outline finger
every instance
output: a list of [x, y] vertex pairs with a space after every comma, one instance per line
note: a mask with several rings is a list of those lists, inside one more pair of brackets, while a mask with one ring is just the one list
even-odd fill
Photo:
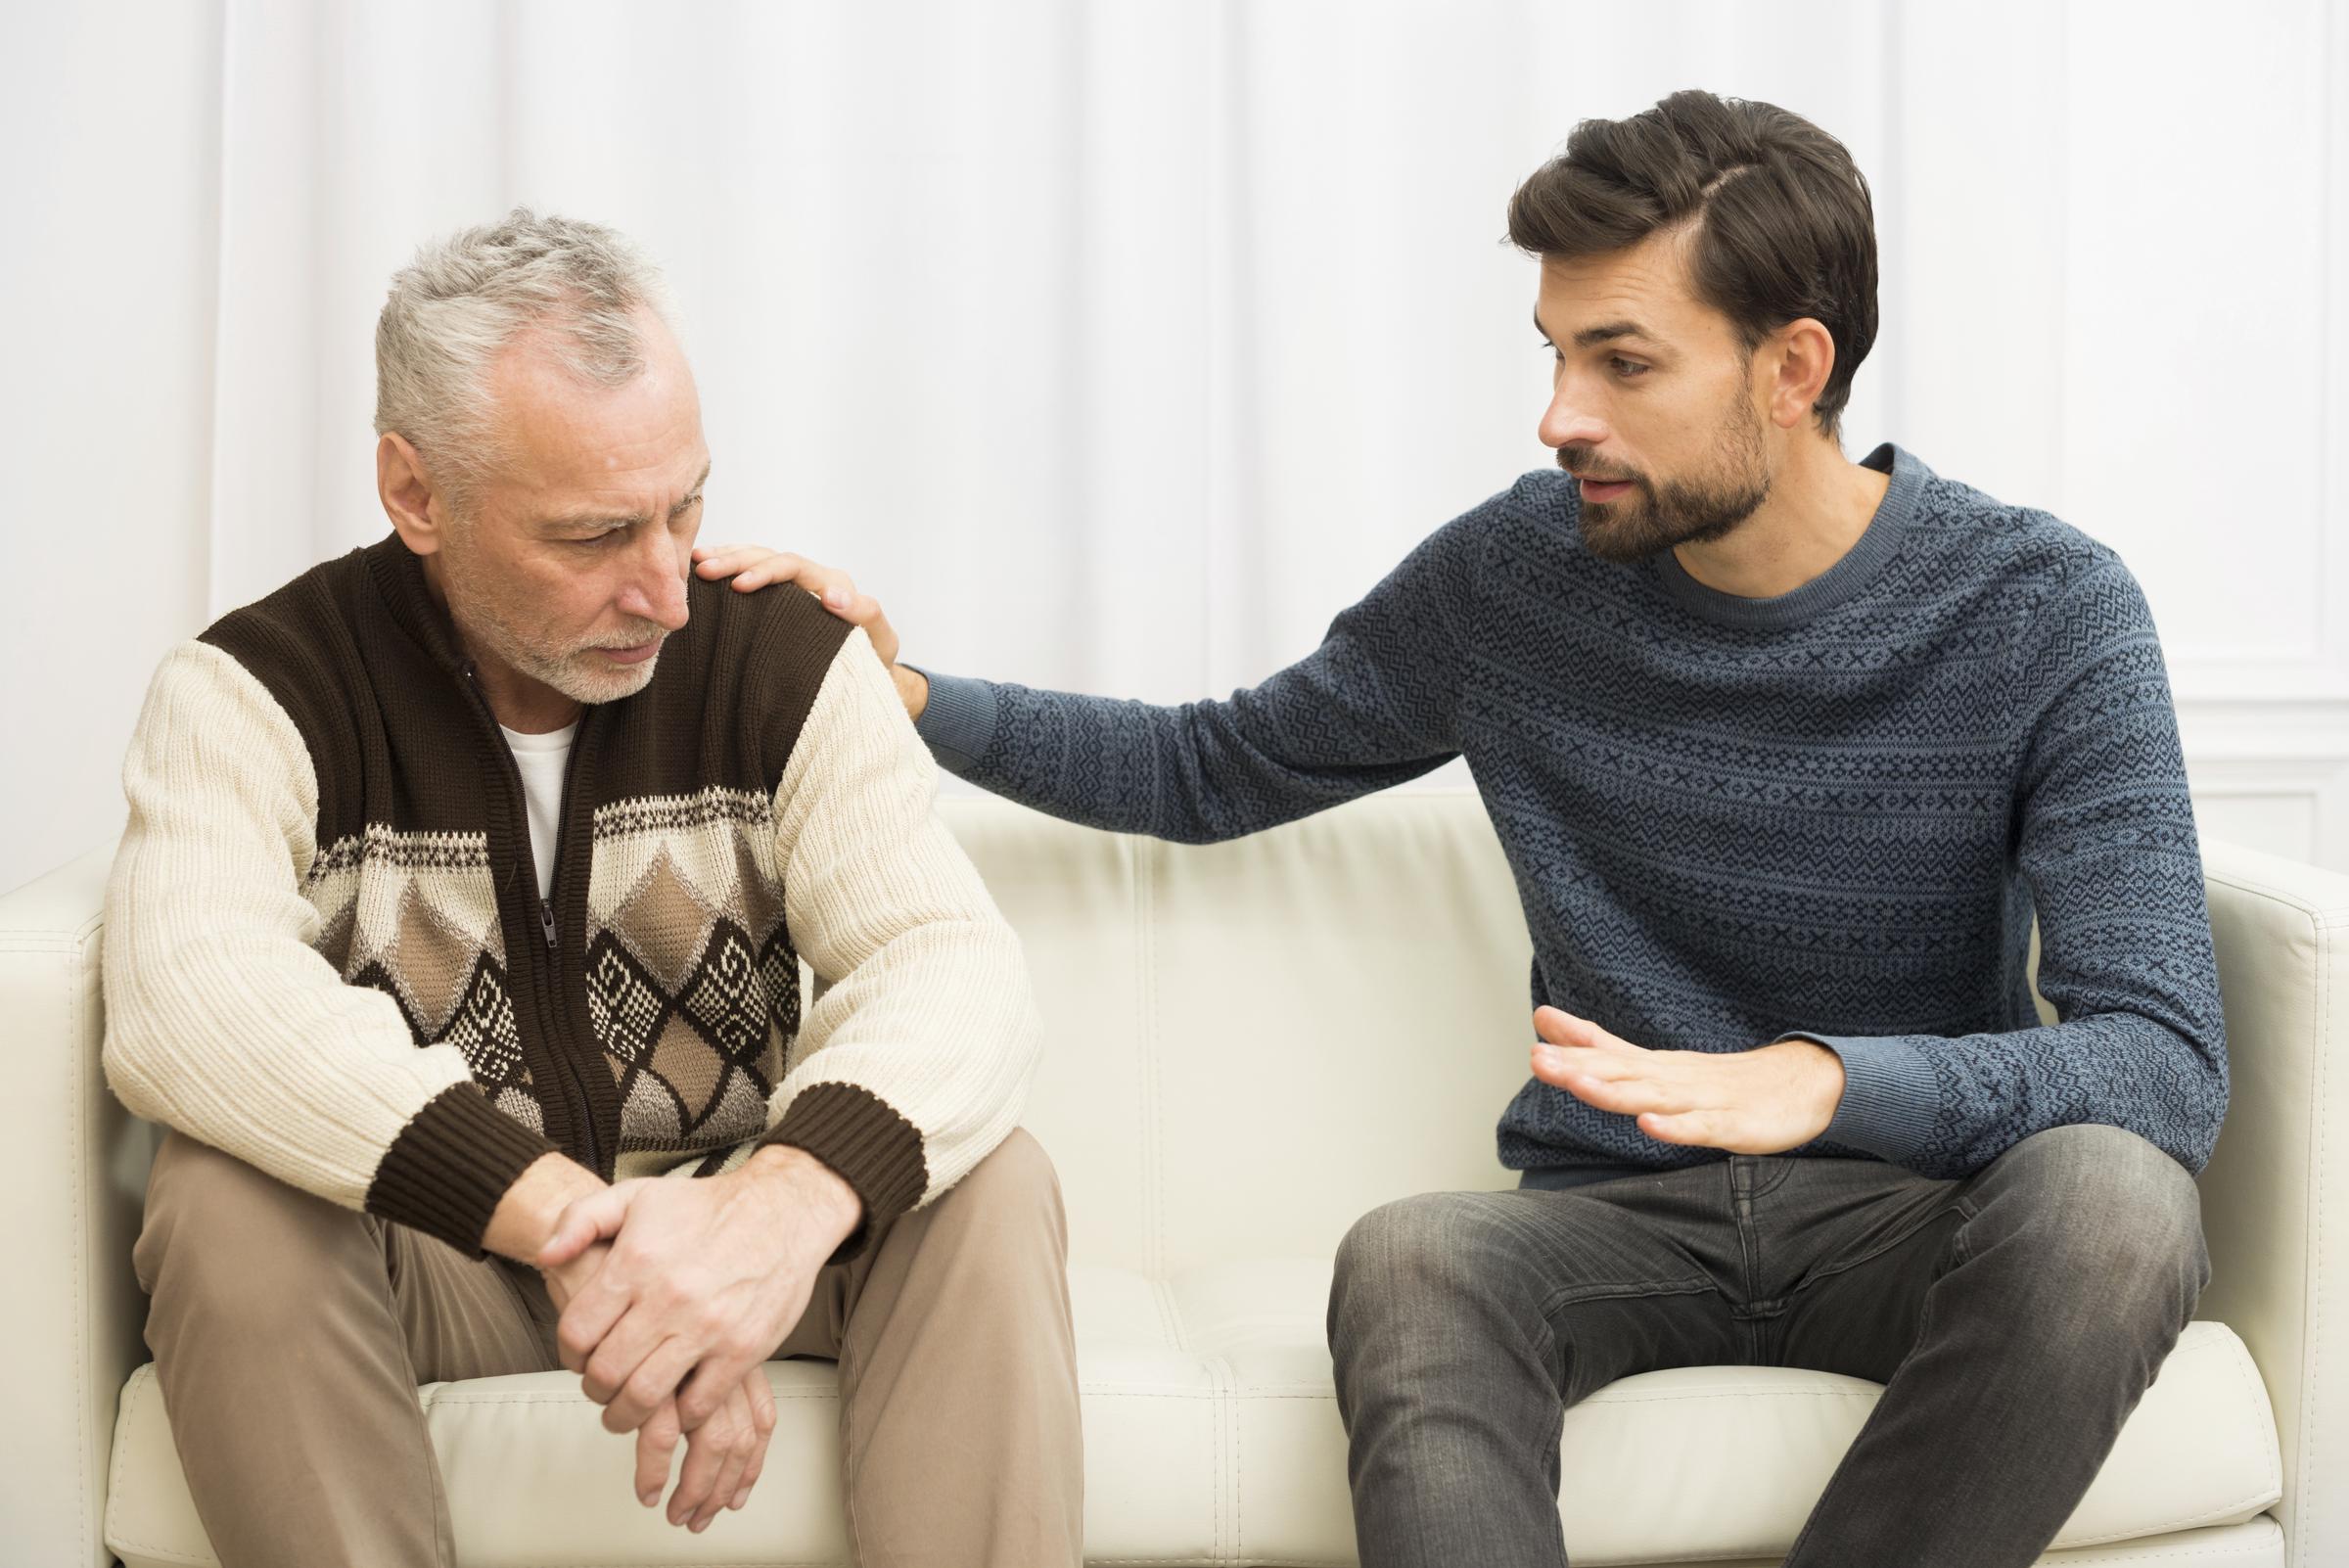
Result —
[[719, 1467], [709, 1491], [694, 1511], [687, 1528], [699, 1534], [728, 1505], [740, 1486], [757, 1434], [751, 1420], [748, 1390], [738, 1383], [721, 1415], [712, 1422], [723, 1432], [724, 1450]]
[[1531, 1049], [1535, 1075], [1563, 1087], [1567, 1076], [1601, 1083], [1655, 1077], [1655, 1057], [1647, 1054], [1634, 1056], [1587, 1046], [1557, 1046], [1542, 1040]]
[[1561, 1046], [1543, 1041], [1532, 1046], [1530, 1057], [1532, 1071], [1536, 1077], [1556, 1086], [1570, 1088], [1581, 1084], [1606, 1082], [1612, 1076], [1601, 1071], [1602, 1064], [1615, 1059], [1590, 1046]]
[[1684, 1113], [1694, 1107], [1684, 1092], [1645, 1077], [1609, 1079], [1583, 1069], [1578, 1061], [1562, 1064], [1547, 1063], [1537, 1068], [1538, 1075], [1596, 1108], [1621, 1114], [1638, 1114], [1652, 1111], [1667, 1114]]
[[[631, 1311], [599, 1343], [581, 1370], [582, 1390], [592, 1399], [608, 1407], [627, 1397], [630, 1380], [643, 1370], [647, 1360], [671, 1338], [668, 1329], [644, 1310]], [[662, 1402], [657, 1398], [636, 1402], [631, 1409], [635, 1419], [614, 1431], [632, 1430]], [[691, 1430], [692, 1421], [680, 1422], [683, 1430]]]
[[[593, 1359], [632, 1305], [632, 1294], [616, 1280], [608, 1284], [614, 1268], [609, 1260], [563, 1307], [558, 1323], [558, 1356], [565, 1368], [585, 1376]], [[592, 1387], [588, 1392], [602, 1403], [617, 1386], [617, 1380], [606, 1386], [600, 1397]]]
[[1650, 1136], [1661, 1141], [1678, 1144], [1716, 1147], [1721, 1146], [1715, 1120], [1709, 1113], [1701, 1111], [1684, 1111], [1677, 1113], [1647, 1113], [1637, 1117], [1637, 1126]]
[[647, 1508], [656, 1505], [668, 1479], [675, 1451], [681, 1437], [673, 1405], [655, 1412], [637, 1431], [635, 1488], [640, 1503]]
[[800, 581], [819, 597], [827, 609], [838, 615], [846, 611], [857, 599], [857, 591], [852, 580], [845, 573], [824, 572], [819, 580], [804, 575]]
[[617, 1236], [627, 1214], [628, 1198], [609, 1186], [568, 1205], [559, 1216], [552, 1235], [535, 1260], [540, 1268], [559, 1268], [598, 1241]]
[[1543, 1040], [1553, 1045], [1574, 1047], [1596, 1046], [1598, 1035], [1603, 1034], [1594, 1023], [1551, 1006], [1541, 1006], [1534, 1011], [1533, 1020], [1537, 1035]]
[[744, 1473], [728, 1505], [738, 1510], [744, 1507], [760, 1475], [776, 1422], [776, 1411], [771, 1388], [762, 1365], [753, 1368], [744, 1385], [750, 1391], [754, 1428], [754, 1440]]
[[[607, 1407], [623, 1394], [628, 1380], [668, 1337], [668, 1328], [643, 1310], [631, 1310], [593, 1346], [580, 1367], [582, 1389], [589, 1398]], [[630, 1430], [660, 1403], [656, 1399], [636, 1411], [637, 1420], [619, 1430]]]
[[676, 1391], [681, 1421], [688, 1431], [712, 1416], [744, 1380], [757, 1362], [714, 1349], [706, 1352], [698, 1363], [683, 1378]]
[[[665, 1338], [625, 1374], [604, 1413], [604, 1426], [615, 1434], [632, 1430], [676, 1394], [678, 1383], [694, 1365], [695, 1354], [688, 1342], [674, 1335]], [[690, 1432], [710, 1413], [689, 1411], [680, 1399], [677, 1403], [680, 1429]]]
[[1533, 1075], [1538, 1079], [1556, 1087], [1571, 1089], [1573, 1078], [1572, 1057], [1564, 1050], [1540, 1041], [1530, 1051], [1530, 1065]]
[[748, 565], [733, 575], [731, 585], [737, 592], [749, 593], [773, 584], [791, 580], [791, 574], [770, 558]]
[[716, 569], [712, 575], [719, 575], [751, 566], [776, 564], [787, 574], [806, 564], [803, 558], [791, 552], [777, 551], [762, 545], [739, 543], [712, 546], [695, 545], [691, 556], [698, 565]]
[[726, 1427], [713, 1420], [701, 1430], [691, 1432], [686, 1441], [686, 1456], [667, 1505], [666, 1516], [670, 1525], [682, 1526], [688, 1523], [708, 1496], [722, 1465], [726, 1444]]
[[[854, 623], [864, 627], [874, 651], [885, 667], [895, 665], [899, 651], [899, 640], [877, 599], [859, 601], [857, 608], [860, 614]], [[861, 616], [862, 605], [867, 602], [871, 604], [870, 618]]]

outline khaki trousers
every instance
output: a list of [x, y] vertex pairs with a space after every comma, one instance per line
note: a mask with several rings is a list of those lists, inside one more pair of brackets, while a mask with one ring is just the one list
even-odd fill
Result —
[[[196, 1510], [225, 1568], [276, 1565], [453, 1568], [458, 1561], [446, 1500], [416, 1391], [419, 1383], [558, 1369], [556, 1314], [535, 1269], [495, 1257], [475, 1261], [424, 1233], [337, 1207], [173, 1130], [158, 1150], [133, 1263], [152, 1303], [146, 1335]], [[864, 1568], [1078, 1565], [1082, 1560], [1082, 1450], [1062, 1202], [1051, 1163], [1030, 1135], [1019, 1130], [931, 1206], [897, 1218], [855, 1261], [823, 1268], [806, 1316], [775, 1354], [838, 1360], [845, 1503], [852, 1549]], [[793, 1456], [769, 1452], [770, 1471]]]

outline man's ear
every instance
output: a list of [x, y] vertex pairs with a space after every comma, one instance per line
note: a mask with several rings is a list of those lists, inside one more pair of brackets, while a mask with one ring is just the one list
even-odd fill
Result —
[[420, 455], [408, 440], [393, 431], [381, 435], [376, 451], [379, 496], [391, 523], [410, 551], [421, 558], [438, 552], [446, 538], [446, 501], [438, 492]]
[[1815, 405], [1822, 393], [1835, 364], [1835, 344], [1827, 328], [1815, 318], [1803, 317], [1781, 328], [1765, 349], [1765, 362], [1774, 364], [1775, 372], [1765, 392], [1772, 422], [1781, 429], [1796, 430], [1813, 420]]

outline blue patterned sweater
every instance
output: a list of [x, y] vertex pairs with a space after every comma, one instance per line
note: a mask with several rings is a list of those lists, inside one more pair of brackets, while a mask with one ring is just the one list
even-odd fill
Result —
[[[2035, 1130], [2098, 1122], [2134, 1130], [2197, 1172], [2210, 1155], [2229, 1096], [2224, 1027], [2193, 818], [2161, 651], [2141, 588], [2115, 552], [2044, 512], [2002, 504], [1885, 443], [1865, 461], [1891, 479], [1870, 527], [1830, 570], [1782, 597], [1742, 599], [1697, 583], [1670, 552], [1635, 567], [1605, 563], [1581, 547], [1576, 483], [1558, 470], [1537, 472], [1439, 530], [1331, 625], [1319, 649], [1230, 699], [1165, 707], [935, 674], [921, 731], [944, 766], [991, 791], [1074, 821], [1193, 844], [1241, 836], [1412, 778], [1464, 754], [1514, 873], [1534, 944], [1533, 995], [1648, 1046], [1727, 1052], [1806, 1037], [1839, 1054], [1848, 1085], [1830, 1128], [1792, 1153], [1884, 1158], [1931, 1177], [1966, 1176]], [[1723, 1158], [1720, 1151], [1668, 1144], [1536, 1080], [1500, 1115], [1498, 1155], [1531, 1185], [1555, 1186]], [[2025, 969], [2034, 910], [2043, 931], [2039, 986], [2062, 1021], [2040, 1023]]]

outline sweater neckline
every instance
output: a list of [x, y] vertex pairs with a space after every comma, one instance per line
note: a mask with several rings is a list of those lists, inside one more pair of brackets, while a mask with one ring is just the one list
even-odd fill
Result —
[[1855, 597], [1872, 582], [1896, 553], [1910, 530], [1927, 470], [1914, 456], [1892, 441], [1881, 442], [1860, 465], [1889, 475], [1890, 483], [1866, 530], [1832, 567], [1786, 594], [1768, 597], [1743, 597], [1713, 588], [1692, 577], [1669, 549], [1650, 562], [1658, 582], [1672, 598], [1700, 618], [1722, 624], [1748, 627], [1782, 627], [1800, 624]]
[[453, 675], [463, 672], [468, 659], [446, 613], [433, 596], [419, 558], [406, 547], [396, 530], [361, 552], [380, 594], [397, 623], [420, 643], [437, 663]]

